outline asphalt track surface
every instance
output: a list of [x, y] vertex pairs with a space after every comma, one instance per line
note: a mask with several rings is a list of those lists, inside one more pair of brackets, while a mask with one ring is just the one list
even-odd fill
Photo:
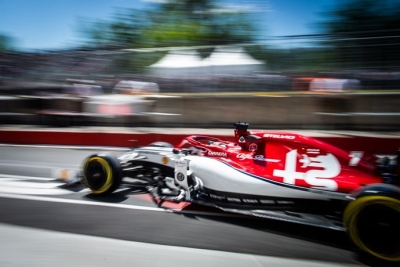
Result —
[[[77, 170], [85, 156], [101, 151], [99, 147], [93, 150], [82, 148], [23, 146], [1, 145], [0, 150], [0, 231], [0, 266], [99, 266], [175, 266], [179, 265], [198, 266], [391, 266], [358, 254], [344, 232], [247, 217], [225, 213], [213, 209], [183, 204], [166, 204], [159, 208], [153, 203], [149, 195], [140, 187], [125, 187], [108, 197], [101, 197], [92, 195], [78, 184], [67, 185], [55, 179], [60, 169]], [[102, 151], [121, 155], [123, 150], [110, 148]]]

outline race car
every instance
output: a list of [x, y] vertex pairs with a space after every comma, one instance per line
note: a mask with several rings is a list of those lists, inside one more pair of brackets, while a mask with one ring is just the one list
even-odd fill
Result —
[[249, 123], [239, 122], [234, 124], [234, 142], [226, 141], [213, 137], [201, 135], [188, 136], [175, 146], [162, 142], [157, 142], [144, 146], [135, 148], [119, 157], [101, 153], [91, 155], [83, 162], [81, 180], [82, 184], [90, 189], [93, 194], [109, 194], [118, 189], [125, 178], [143, 184], [158, 205], [162, 205], [163, 201], [186, 202], [219, 208], [224, 211], [269, 219], [280, 220], [345, 231], [357, 247], [375, 257], [388, 261], [400, 262], [400, 193], [399, 156], [391, 158], [381, 158], [361, 151], [349, 152], [313, 138], [288, 132], [248, 131]]

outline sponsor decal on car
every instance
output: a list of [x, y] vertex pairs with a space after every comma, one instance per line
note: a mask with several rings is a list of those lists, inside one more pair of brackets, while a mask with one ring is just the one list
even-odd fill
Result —
[[278, 199], [270, 199], [254, 197], [246, 196], [248, 197], [230, 196], [224, 196], [220, 195], [216, 192], [214, 193], [210, 193], [206, 195], [208, 197], [215, 200], [239, 204], [252, 204], [264, 206], [279, 205], [294, 205], [297, 203], [292, 199], [284, 199], [286, 198]]
[[249, 145], [249, 151], [254, 152], [256, 151], [258, 147], [257, 144], [253, 143]]
[[208, 152], [208, 156], [214, 156], [223, 157], [227, 157], [227, 153], [226, 152], [210, 151]]
[[236, 198], [228, 197], [227, 200], [231, 202], [241, 203], [240, 202], [242, 201], [238, 198]]
[[245, 143], [245, 139], [242, 135], [239, 139], [239, 143]]
[[162, 163], [164, 164], [168, 164], [169, 160], [167, 157], [162, 157]]
[[[340, 164], [336, 157], [329, 153], [326, 155], [319, 155], [315, 157], [310, 157], [306, 154], [302, 154], [302, 159], [298, 158], [297, 150], [292, 150], [286, 154], [285, 169], [281, 170], [277, 169], [273, 170], [273, 175], [277, 177], [283, 177], [283, 183], [295, 185], [297, 180], [303, 180], [313, 188], [334, 191], [338, 190], [338, 185], [336, 181], [332, 179], [339, 175], [341, 168]], [[314, 168], [304, 172], [297, 171], [297, 161], [302, 164], [301, 168]]]
[[320, 153], [320, 149], [308, 148], [306, 151], [306, 153], [311, 154], [319, 154]]
[[212, 198], [220, 200], [224, 200], [225, 198], [226, 197], [216, 195], [214, 194], [212, 194], [208, 195]]
[[362, 151], [351, 151], [349, 155], [350, 157], [349, 166], [357, 166], [363, 156], [364, 152]]
[[280, 139], [286, 139], [291, 140], [295, 139], [295, 136], [291, 135], [277, 134], [264, 134], [263, 137], [271, 138]]
[[178, 181], [183, 181], [185, 179], [185, 175], [184, 174], [179, 172], [179, 173], [176, 174], [176, 177]]
[[254, 157], [250, 154], [238, 154], [237, 157], [238, 159], [243, 160], [249, 159], [258, 161], [273, 162], [280, 162], [280, 160], [276, 159], [270, 159], [266, 158], [262, 155], [255, 155]]
[[175, 160], [175, 171], [174, 169], [175, 174], [175, 178], [179, 185], [180, 184], [182, 186], [187, 186], [186, 180], [187, 172], [187, 161], [185, 160]]
[[257, 199], [243, 199], [243, 202], [246, 203], [258, 203]]
[[295, 203], [293, 201], [281, 200], [280, 200], [275, 201], [279, 204], [286, 205], [292, 205]]
[[273, 162], [280, 162], [280, 160], [276, 159], [270, 159], [266, 158], [262, 155], [255, 155], [254, 158], [254, 160], [260, 161]]
[[275, 204], [275, 201], [273, 200], [264, 199], [260, 199], [260, 203], [265, 204]]
[[242, 160], [249, 159], [253, 159], [253, 156], [250, 154], [239, 154], [238, 153], [237, 158]]

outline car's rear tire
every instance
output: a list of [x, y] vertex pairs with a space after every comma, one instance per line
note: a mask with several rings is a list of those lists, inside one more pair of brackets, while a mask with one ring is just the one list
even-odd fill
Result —
[[356, 199], [347, 206], [344, 214], [343, 221], [351, 240], [355, 243], [355, 245], [363, 251], [373, 256], [386, 261], [400, 262], [400, 200], [394, 198], [382, 196], [367, 196]]
[[90, 156], [84, 161], [83, 168], [83, 176], [82, 181], [83, 185], [87, 187], [91, 190], [93, 194], [109, 194], [116, 190], [120, 186], [122, 179], [122, 169], [119, 161], [114, 155], [110, 154], [105, 154], [95, 154]]

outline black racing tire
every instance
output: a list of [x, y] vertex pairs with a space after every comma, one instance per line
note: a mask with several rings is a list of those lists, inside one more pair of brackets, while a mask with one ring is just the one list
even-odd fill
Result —
[[157, 141], [159, 142], [154, 142], [148, 145], [150, 146], [159, 147], [164, 147], [171, 148], [175, 147], [171, 144], [167, 142]]
[[394, 198], [374, 195], [375, 196], [367, 196], [358, 198], [353, 201], [346, 207], [343, 218], [343, 222], [350, 238], [359, 249], [377, 258], [387, 261], [396, 262], [400, 262], [400, 200]]
[[93, 194], [102, 195], [109, 194], [116, 190], [120, 186], [122, 179], [122, 169], [119, 161], [114, 155], [110, 154], [95, 154], [90, 156], [84, 161], [82, 175], [83, 173], [82, 184], [87, 187], [91, 190]]

